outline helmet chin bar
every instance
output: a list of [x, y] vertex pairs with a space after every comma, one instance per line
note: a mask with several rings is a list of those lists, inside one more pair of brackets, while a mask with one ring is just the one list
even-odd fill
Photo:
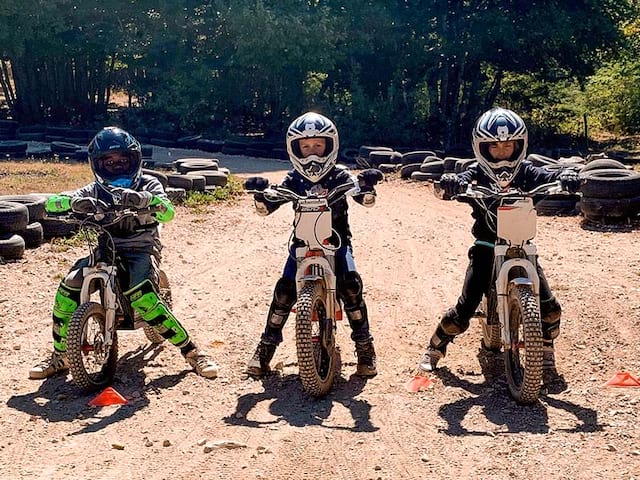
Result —
[[326, 168], [326, 164], [322, 164], [318, 162], [312, 162], [301, 166], [302, 171], [301, 172], [305, 177], [311, 181], [316, 182], [320, 180], [327, 172], [329, 169]]
[[512, 180], [514, 176], [514, 172], [509, 172], [505, 170], [501, 171], [503, 172], [497, 173], [496, 174], [496, 180], [498, 184], [501, 188], [505, 188], [508, 187]]

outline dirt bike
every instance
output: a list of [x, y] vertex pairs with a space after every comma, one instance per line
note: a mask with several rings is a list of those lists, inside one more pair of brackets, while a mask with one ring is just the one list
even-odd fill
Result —
[[[67, 335], [67, 353], [70, 373], [75, 384], [81, 389], [88, 392], [102, 389], [113, 382], [118, 358], [118, 330], [130, 330], [142, 328], [149, 341], [153, 344], [160, 344], [165, 340], [153, 327], [145, 322], [132, 308], [121, 287], [122, 268], [116, 254], [113, 239], [106, 228], [119, 222], [128, 217], [141, 217], [155, 212], [155, 206], [141, 210], [126, 209], [114, 211], [100, 211], [94, 214], [84, 215], [67, 220], [77, 222], [90, 250], [90, 265], [84, 268], [79, 305], [73, 314], [69, 324]], [[160, 296], [171, 308], [171, 291], [167, 275], [158, 268]], [[96, 249], [96, 233], [101, 245]]]
[[295, 213], [293, 237], [300, 241], [290, 248], [297, 261], [296, 279], [297, 289], [297, 296], [295, 328], [296, 332], [296, 345], [299, 373], [304, 390], [311, 395], [318, 397], [327, 394], [332, 388], [335, 377], [340, 375], [341, 363], [339, 349], [336, 344], [336, 322], [342, 319], [342, 308], [336, 293], [335, 255], [341, 245], [331, 245], [329, 238], [339, 238], [333, 229], [331, 205], [341, 198], [359, 194], [360, 190], [357, 181], [340, 185], [326, 194], [303, 196], [277, 185], [272, 185], [262, 191], [266, 199], [273, 201], [293, 201]]
[[[537, 271], [538, 256], [536, 246], [531, 242], [536, 234], [536, 212], [534, 208], [534, 196], [564, 192], [558, 181], [539, 186], [528, 192], [511, 189], [499, 192], [479, 185], [469, 184], [464, 192], [452, 197], [460, 201], [481, 206], [485, 210], [489, 225], [494, 225], [497, 238], [494, 249], [494, 267], [490, 290], [483, 305], [484, 315], [479, 316], [483, 336], [482, 343], [487, 349], [497, 351], [503, 349], [506, 376], [510, 393], [517, 402], [527, 405], [538, 400], [542, 383], [542, 369], [543, 351], [539, 291], [539, 277]], [[491, 211], [485, 200], [498, 201], [497, 214]]]

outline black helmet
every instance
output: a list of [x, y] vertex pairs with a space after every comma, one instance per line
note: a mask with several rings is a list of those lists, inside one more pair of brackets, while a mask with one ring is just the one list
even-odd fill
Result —
[[[502, 187], [507, 186], [519, 170], [522, 162], [526, 155], [528, 143], [528, 134], [526, 125], [520, 116], [510, 110], [497, 107], [484, 113], [477, 121], [472, 134], [472, 142], [473, 150], [479, 165], [486, 174]], [[516, 146], [511, 158], [503, 160], [495, 160], [488, 151], [490, 143], [514, 141]]]
[[129, 133], [117, 127], [106, 127], [96, 134], [88, 146], [88, 151], [91, 167], [98, 183], [104, 186], [111, 186], [129, 188], [135, 187], [141, 176], [142, 170], [142, 153], [140, 143]]

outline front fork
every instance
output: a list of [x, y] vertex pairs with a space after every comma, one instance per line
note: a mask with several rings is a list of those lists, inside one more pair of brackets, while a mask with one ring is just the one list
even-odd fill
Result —
[[116, 323], [117, 297], [114, 284], [117, 273], [117, 267], [100, 261], [96, 266], [83, 268], [83, 281], [80, 294], [80, 304], [91, 302], [92, 286], [97, 282], [100, 293], [101, 303], [105, 311], [105, 318], [104, 345], [105, 351], [109, 351], [113, 342], [113, 337]]
[[[296, 276], [297, 293], [308, 283], [321, 282], [325, 295], [324, 299], [327, 312], [326, 313], [335, 328], [336, 320], [342, 319], [342, 310], [336, 294], [337, 280], [334, 270], [335, 260], [334, 255], [325, 254], [321, 256], [298, 257]], [[334, 333], [332, 329], [324, 331], [328, 334], [322, 337], [322, 342], [324, 347], [329, 348], [333, 341], [332, 337]]]
[[[536, 299], [539, 311], [540, 306], [539, 289], [539, 277], [537, 271], [537, 251], [535, 245], [530, 244], [526, 244], [521, 248], [524, 250], [525, 258], [506, 258], [507, 251], [510, 247], [507, 245], [496, 245], [494, 250], [495, 258], [494, 263], [495, 279], [495, 284], [497, 296], [497, 311], [500, 324], [503, 346], [505, 350], [510, 349], [512, 345], [511, 338], [511, 332], [509, 326], [509, 294], [513, 287], [517, 285], [526, 285], [530, 286]], [[515, 268], [525, 269], [526, 277], [516, 277], [510, 279], [510, 272]]]

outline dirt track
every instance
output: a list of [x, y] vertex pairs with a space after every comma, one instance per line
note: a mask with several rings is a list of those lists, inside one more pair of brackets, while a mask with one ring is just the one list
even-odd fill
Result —
[[[262, 382], [249, 379], [242, 373], [261, 333], [273, 286], [283, 266], [292, 213], [287, 206], [265, 219], [254, 214], [250, 198], [212, 208], [207, 215], [194, 215], [179, 207], [176, 219], [164, 228], [165, 266], [172, 280], [175, 310], [199, 344], [211, 352], [222, 367], [220, 379], [209, 381], [193, 375], [174, 348], [149, 349], [141, 332], [121, 334], [120, 359], [116, 389], [130, 400], [128, 405], [95, 409], [86, 404], [93, 397], [81, 395], [68, 378], [57, 377], [43, 382], [27, 380], [28, 368], [47, 354], [50, 343], [50, 307], [58, 280], [82, 250], [61, 251], [50, 244], [28, 252], [22, 262], [0, 265], [3, 341], [0, 347], [0, 469], [2, 478], [129, 479], [285, 479], [552, 478], [640, 478], [640, 432], [636, 415], [640, 408], [640, 388], [611, 389], [601, 386], [618, 371], [625, 370], [640, 378], [640, 231], [606, 233], [582, 228], [579, 217], [540, 218], [537, 242], [549, 281], [564, 307], [562, 333], [558, 343], [558, 365], [569, 386], [563, 393], [545, 395], [534, 407], [517, 406], [508, 395], [500, 358], [479, 356], [479, 327], [477, 322], [451, 347], [433, 386], [415, 395], [404, 389], [441, 312], [454, 302], [460, 289], [471, 237], [469, 207], [435, 199], [428, 185], [391, 180], [379, 186], [378, 205], [371, 210], [355, 205], [350, 209], [356, 259], [363, 280], [379, 357], [379, 375], [366, 383], [356, 377], [348, 326], [342, 324], [338, 332], [343, 358], [342, 377], [332, 394], [318, 401], [303, 394], [297, 374], [292, 321], [285, 329], [285, 341], [275, 355], [281, 373]], [[238, 448], [217, 448], [205, 454], [206, 446], [222, 440], [238, 441]], [[285, 172], [272, 170], [269, 176], [278, 181]]]

